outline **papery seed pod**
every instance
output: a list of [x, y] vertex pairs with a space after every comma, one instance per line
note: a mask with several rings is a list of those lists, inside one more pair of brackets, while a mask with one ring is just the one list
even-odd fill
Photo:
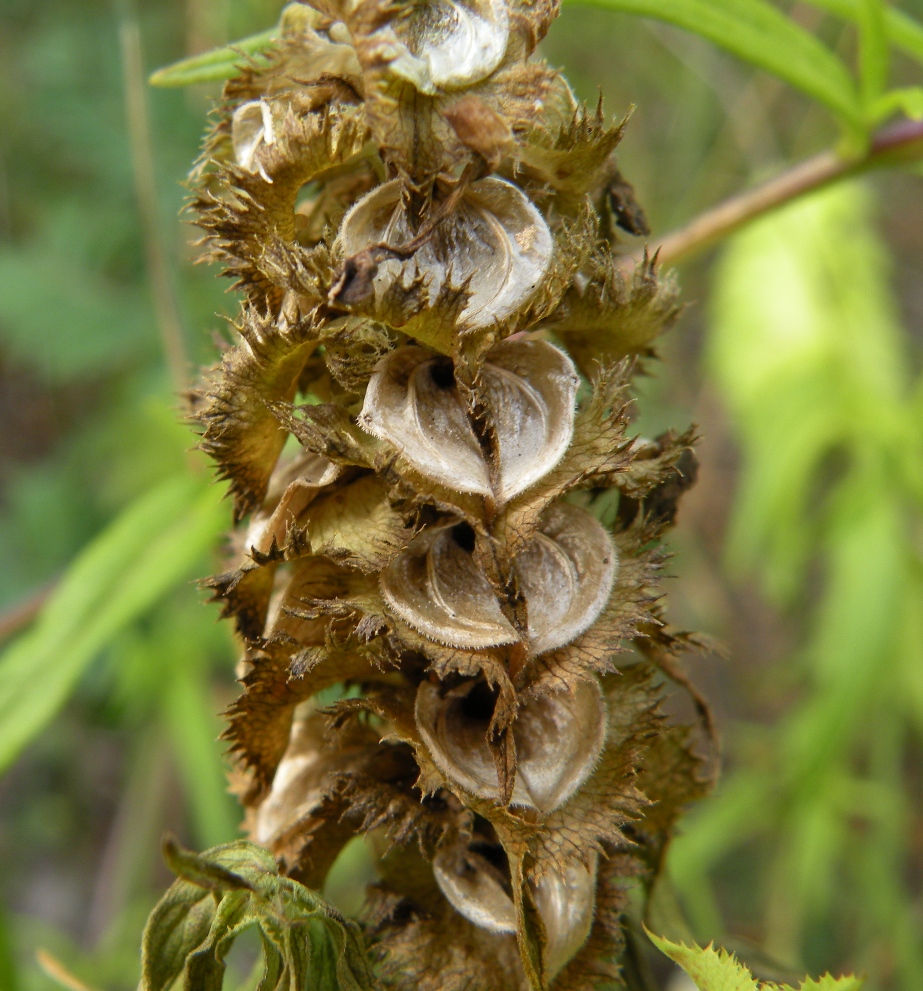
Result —
[[509, 16], [504, 0], [471, 0], [429, 0], [408, 7], [406, 13], [395, 25], [395, 33], [404, 50], [399, 52], [389, 66], [392, 72], [412, 83], [420, 92], [432, 94], [438, 91], [459, 89], [480, 81], [497, 67], [507, 48], [509, 29]]
[[[566, 801], [583, 783], [590, 774], [602, 750], [606, 735], [606, 709], [598, 685], [593, 681], [579, 683], [572, 692], [563, 692], [528, 700], [520, 706], [512, 730], [516, 743], [518, 766], [511, 804], [549, 813]], [[450, 781], [471, 795], [499, 801], [500, 793], [496, 766], [487, 744], [490, 719], [472, 700], [484, 684], [475, 682], [464, 683], [442, 695], [436, 686], [424, 681], [418, 689], [416, 700], [416, 719], [420, 734], [437, 765]]]
[[505, 503], [549, 472], [563, 456], [573, 434], [574, 402], [579, 381], [572, 364], [563, 352], [542, 341], [508, 341], [490, 350], [480, 369], [480, 386], [484, 401], [489, 405], [496, 444], [495, 467], [492, 471], [453, 376], [450, 362], [421, 348], [406, 347], [395, 350], [381, 361], [370, 381], [359, 423], [363, 428], [394, 445], [420, 472], [453, 489], [491, 496], [497, 504]]
[[452, 906], [467, 919], [479, 927], [495, 933], [515, 933], [517, 929], [516, 911], [509, 890], [509, 880], [483, 855], [465, 846], [441, 849], [433, 859], [433, 872], [440, 889]]
[[525, 194], [511, 183], [495, 178], [486, 178], [473, 183], [462, 196], [457, 208], [434, 228], [431, 236], [405, 261], [399, 254], [415, 237], [402, 195], [402, 184], [398, 181], [383, 184], [357, 203], [345, 217], [339, 233], [338, 248], [347, 259], [382, 245], [393, 252], [383, 251], [370, 289], [379, 299], [392, 284], [406, 285], [422, 279], [429, 299], [435, 301], [449, 289], [462, 294], [465, 302], [458, 316], [459, 330], [482, 327], [503, 321], [531, 300], [550, 266], [554, 245], [547, 223]]
[[[664, 676], [684, 682], [675, 654], [692, 640], [665, 627], [657, 582], [664, 555], [658, 544], [692, 478], [691, 432], [637, 443], [627, 434], [632, 355], [645, 354], [678, 309], [650, 261], [628, 278], [613, 255], [607, 190], [622, 180], [613, 155], [623, 127], [578, 104], [564, 78], [531, 55], [557, 10], [553, 0], [316, 0], [288, 8], [278, 47], [231, 81], [199, 169], [196, 202], [211, 257], [223, 261], [244, 292], [240, 337], [194, 397], [205, 448], [231, 483], [240, 529], [227, 570], [208, 582], [242, 636], [242, 692], [229, 711], [228, 737], [250, 836], [270, 848], [287, 873], [316, 888], [351, 835], [367, 834], [378, 853], [379, 877], [364, 915], [384, 988], [396, 991], [583, 991], [618, 980], [627, 885], [654, 883], [676, 816], [706, 788], [689, 735], [660, 714]], [[321, 691], [341, 697], [322, 713], [313, 699]]]
[[553, 980], [561, 970], [577, 953], [585, 943], [592, 927], [594, 914], [597, 858], [591, 854], [591, 868], [581, 864], [570, 864], [562, 871], [551, 870], [533, 885], [533, 895], [539, 915], [545, 927], [546, 943], [543, 949], [544, 967], [547, 976]]
[[522, 639], [534, 655], [571, 641], [590, 626], [604, 608], [614, 582], [617, 565], [617, 552], [604, 528], [588, 513], [562, 502], [548, 510], [536, 534], [515, 559], [514, 571], [519, 581], [528, 615], [527, 629], [518, 631], [504, 614], [493, 589], [456, 528], [430, 529], [419, 537], [381, 573], [381, 588], [386, 604], [405, 622], [436, 642], [475, 649], [503, 645]]

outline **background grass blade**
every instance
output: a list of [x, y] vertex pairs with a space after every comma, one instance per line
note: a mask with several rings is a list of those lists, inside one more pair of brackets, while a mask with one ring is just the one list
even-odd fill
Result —
[[137, 500], [79, 555], [44, 609], [34, 628], [12, 644], [0, 658], [0, 769], [5, 769], [62, 705], [88, 664], [126, 625], [154, 604], [164, 593], [186, 578], [214, 542], [227, 522], [227, 511], [220, 501], [220, 489], [210, 487], [204, 490], [199, 480], [182, 477], [169, 480]]
[[828, 107], [849, 127], [861, 127], [861, 111], [856, 88], [845, 65], [817, 39], [763, 0], [608, 0], [578, 0], [591, 5], [668, 22], [699, 35], [746, 61], [769, 72]]
[[[902, 11], [886, 6], [884, 14], [886, 32], [890, 43], [923, 64], [923, 24]], [[859, 20], [861, 5], [865, 0], [807, 0], [812, 5], [846, 19], [854, 21]]]
[[860, 91], [866, 115], [872, 118], [876, 102], [886, 90], [889, 66], [889, 51], [885, 19], [885, 5], [883, 0], [859, 0], [859, 59]]

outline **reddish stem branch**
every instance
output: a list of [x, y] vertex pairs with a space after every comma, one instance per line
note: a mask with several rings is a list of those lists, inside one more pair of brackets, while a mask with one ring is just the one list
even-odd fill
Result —
[[[731, 198], [702, 214], [683, 227], [667, 235], [648, 249], [649, 255], [656, 251], [661, 265], [671, 265], [713, 245], [738, 230], [749, 222], [806, 194], [834, 182], [865, 171], [911, 162], [923, 157], [923, 121], [903, 120], [884, 129], [874, 136], [866, 153], [859, 157], [846, 159], [831, 151], [824, 152], [795, 166], [768, 182]], [[629, 256], [635, 265], [642, 260], [643, 251]]]

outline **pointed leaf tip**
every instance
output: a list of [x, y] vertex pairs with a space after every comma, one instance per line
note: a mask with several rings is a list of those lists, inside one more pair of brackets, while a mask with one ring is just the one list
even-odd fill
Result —
[[[780, 986], [770, 982], [757, 982], [748, 968], [737, 960], [734, 955], [721, 948], [716, 949], [712, 943], [703, 948], [695, 945], [687, 946], [656, 935], [645, 927], [645, 932], [657, 948], [677, 964], [694, 982], [699, 991], [796, 991], [789, 985]], [[835, 978], [828, 974], [817, 980], [806, 978], [800, 985], [797, 991], [861, 991], [864, 979], [851, 975]]]
[[149, 76], [149, 85], [161, 88], [176, 88], [208, 82], [223, 81], [233, 76], [239, 65], [246, 60], [247, 56], [258, 55], [271, 47], [278, 36], [278, 27], [238, 40], [233, 44], [217, 48], [180, 60], [158, 69]]

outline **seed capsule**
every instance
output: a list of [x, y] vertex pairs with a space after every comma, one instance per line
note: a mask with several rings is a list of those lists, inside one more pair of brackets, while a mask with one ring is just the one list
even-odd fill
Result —
[[498, 65], [505, 53], [509, 37], [509, 20], [506, 5], [502, 0], [431, 0], [410, 5], [406, 16], [393, 26], [401, 45], [390, 67], [391, 72], [410, 82], [420, 91], [428, 94], [470, 86], [489, 75]]
[[274, 139], [274, 129], [271, 106], [267, 101], [260, 99], [245, 103], [236, 108], [232, 117], [232, 142], [236, 163], [244, 170], [250, 172], [259, 171], [259, 165], [255, 161], [255, 156], [259, 148], [265, 144], [272, 144]]
[[549, 870], [533, 887], [533, 895], [537, 909], [545, 928], [544, 967], [548, 980], [553, 979], [583, 946], [591, 930], [594, 916], [597, 857], [593, 854], [590, 869], [580, 863], [568, 865], [563, 871], [556, 869]]
[[515, 907], [499, 870], [482, 855], [473, 850], [463, 847], [451, 847], [438, 852], [433, 861], [433, 872], [438, 885], [447, 899], [460, 914], [479, 927], [495, 933], [515, 933], [517, 927]]
[[[518, 768], [511, 803], [548, 813], [566, 802], [591, 774], [605, 743], [607, 719], [605, 703], [596, 680], [579, 683], [572, 692], [557, 693], [527, 700], [521, 706], [512, 728], [518, 756]], [[500, 795], [496, 767], [486, 739], [490, 718], [489, 706], [478, 704], [478, 693], [483, 691], [483, 683], [468, 681], [442, 695], [437, 687], [424, 681], [417, 691], [416, 716], [418, 728], [439, 769], [463, 790], [478, 797], [499, 801]]]
[[441, 643], [475, 649], [516, 642], [518, 632], [504, 616], [487, 580], [477, 567], [472, 554], [459, 543], [450, 527], [426, 531], [381, 574], [380, 585], [385, 600], [397, 615], [430, 639]]
[[[528, 627], [524, 638], [532, 655], [569, 643], [592, 624], [607, 603], [615, 577], [618, 557], [607, 531], [587, 512], [562, 502], [545, 512], [539, 531], [513, 563], [528, 611]], [[386, 602], [400, 618], [435, 642], [477, 650], [514, 642], [522, 637], [502, 612], [492, 588], [453, 527], [429, 530], [420, 536], [381, 573], [380, 586]]]
[[571, 642], [596, 620], [609, 598], [617, 572], [617, 555], [608, 532], [593, 516], [567, 503], [557, 503], [543, 515], [540, 530], [515, 560], [515, 570], [528, 607], [528, 641], [531, 654], [539, 654]]
[[562, 351], [543, 341], [507, 341], [491, 349], [481, 371], [481, 380], [498, 446], [498, 479], [493, 485], [483, 452], [466, 413], [464, 400], [455, 384], [449, 363], [419, 346], [399, 348], [382, 359], [371, 378], [359, 424], [369, 432], [392, 443], [421, 473], [455, 490], [487, 495], [500, 505], [531, 486], [556, 465], [570, 444], [573, 432], [575, 394], [580, 381], [569, 358]]
[[[525, 305], [536, 291], [552, 260], [553, 237], [541, 214], [520, 189], [503, 179], [485, 178], [472, 183], [453, 212], [438, 224], [430, 237], [407, 259], [387, 258], [378, 265], [373, 288], [378, 299], [393, 282], [408, 287], [416, 278], [425, 280], [430, 305], [437, 305], [441, 290], [465, 291], [468, 299], [459, 317], [460, 328], [471, 329], [501, 322]], [[402, 183], [396, 179], [378, 187], [358, 202], [345, 217], [339, 233], [339, 247], [347, 259], [371, 247], [383, 244], [398, 249], [412, 240], [416, 232], [411, 229], [402, 199]]]
[[[536, 882], [530, 883], [531, 893], [545, 931], [544, 966], [547, 978], [552, 980], [584, 944], [592, 926], [594, 912], [597, 857], [593, 854], [589, 868], [580, 863], [548, 871]], [[487, 858], [472, 848], [457, 846], [441, 850], [433, 860], [434, 876], [443, 894], [456, 910], [475, 925], [495, 933], [514, 933], [517, 927], [515, 907], [509, 891], [509, 882]]]

